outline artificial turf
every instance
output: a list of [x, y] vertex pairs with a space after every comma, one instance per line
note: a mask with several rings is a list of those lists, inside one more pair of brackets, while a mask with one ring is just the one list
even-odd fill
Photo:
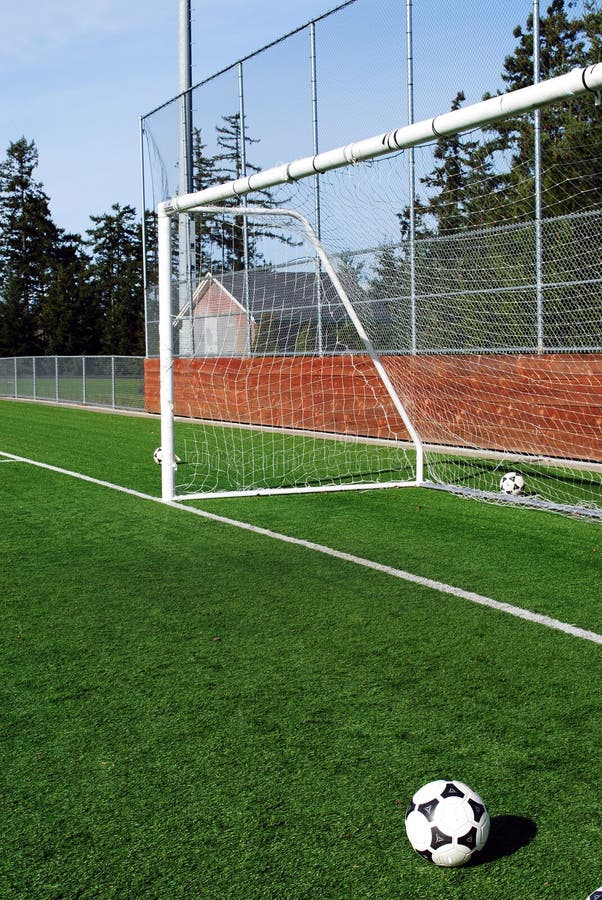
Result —
[[[8, 897], [273, 898], [492, 898], [582, 898], [602, 881], [599, 865], [600, 646], [329, 557], [25, 464], [0, 462], [3, 815], [1, 821], [0, 895]], [[364, 494], [212, 501], [207, 508], [384, 561], [599, 630], [599, 526], [530, 511], [499, 509], [432, 492], [390, 491]], [[4, 403], [0, 449], [150, 491], [158, 471], [149, 461], [156, 438], [156, 421]], [[482, 856], [465, 869], [439, 870], [414, 854], [404, 837], [405, 804], [420, 784], [437, 777], [459, 777], [485, 797], [494, 825]]]

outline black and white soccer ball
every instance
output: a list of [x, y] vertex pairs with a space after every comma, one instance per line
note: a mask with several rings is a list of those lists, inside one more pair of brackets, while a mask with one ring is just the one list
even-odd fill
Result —
[[405, 821], [406, 832], [411, 845], [418, 854], [437, 865], [449, 867], [464, 865], [476, 851], [482, 850], [488, 838], [490, 826], [490, 818], [482, 798], [463, 782], [452, 780], [436, 780], [425, 785], [415, 793], [407, 809]]
[[[154, 462], [158, 464], [162, 464], [163, 458], [163, 454], [162, 447], [159, 447], [154, 450], [153, 457]], [[181, 462], [180, 458], [176, 455], [174, 458], [176, 464]]]
[[602, 900], [602, 886], [591, 893], [586, 899], [587, 900]]
[[525, 484], [523, 476], [516, 472], [508, 472], [501, 477], [500, 484], [500, 490], [507, 495], [518, 495], [524, 490]]

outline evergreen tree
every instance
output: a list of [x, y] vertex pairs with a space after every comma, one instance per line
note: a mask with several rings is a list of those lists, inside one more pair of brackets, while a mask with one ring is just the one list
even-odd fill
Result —
[[396, 247], [391, 245], [383, 245], [376, 253], [375, 261], [372, 267], [372, 274], [368, 289], [369, 297], [380, 300], [399, 297], [408, 287], [408, 273], [405, 268], [403, 258], [399, 253]]
[[145, 233], [145, 237], [146, 271], [148, 284], [154, 286], [158, 284], [158, 218], [156, 210], [146, 210], [144, 215]]
[[144, 312], [142, 274], [142, 252], [141, 225], [135, 221], [135, 209], [128, 205], [122, 207], [118, 203], [111, 206], [111, 213], [90, 217], [95, 227], [87, 230], [88, 238], [86, 242], [91, 256], [89, 271], [93, 290], [104, 321], [104, 329], [101, 352], [122, 355], [138, 355], [144, 352]]
[[[222, 247], [222, 263], [224, 268], [234, 270], [244, 269], [246, 261], [250, 268], [266, 264], [259, 246], [259, 239], [272, 240], [291, 246], [298, 246], [298, 243], [277, 229], [272, 229], [260, 221], [247, 220], [246, 235], [243, 217], [225, 218], [216, 222], [213, 236]], [[240, 113], [222, 116], [222, 125], [216, 127], [217, 144], [221, 151], [212, 158], [213, 164], [211, 172], [217, 182], [227, 182], [261, 170], [250, 162], [246, 150], [252, 145], [260, 141], [249, 136], [245, 127], [244, 143], [245, 157], [243, 166], [243, 144], [240, 125]], [[282, 201], [277, 200], [269, 189], [254, 192], [254, 203], [266, 208], [278, 207]], [[235, 197], [223, 205], [234, 207], [241, 204]]]
[[82, 240], [79, 235], [62, 235], [56, 247], [52, 280], [40, 314], [40, 326], [44, 339], [46, 353], [50, 355], [94, 355], [99, 353], [102, 341], [103, 325], [97, 296], [90, 284], [88, 274], [88, 259], [83, 250]]
[[35, 181], [33, 173], [38, 163], [38, 153], [34, 142], [23, 137], [9, 145], [5, 161], [0, 164], [0, 276], [2, 283], [0, 290], [0, 355], [16, 356], [43, 353], [46, 349], [41, 324], [41, 312], [52, 281], [56, 250], [59, 239], [59, 232], [51, 218], [48, 198], [39, 182]]
[[[407, 350], [411, 344], [410, 275], [409, 244], [405, 240], [399, 245], [385, 244], [377, 250], [372, 269], [372, 274], [368, 287], [368, 292], [373, 304], [373, 315], [380, 323], [376, 333], [382, 333], [380, 344], [388, 349]], [[421, 253], [425, 243], [417, 242], [415, 246], [416, 254]], [[405, 211], [399, 217], [401, 222], [405, 215]]]
[[[543, 264], [545, 282], [576, 281], [561, 291], [546, 293], [544, 332], [548, 346], [578, 346], [591, 341], [592, 322], [599, 322], [600, 313], [592, 310], [592, 284], [579, 284], [589, 261], [602, 251], [596, 231], [585, 238], [585, 222], [578, 218], [556, 218], [599, 208], [602, 203], [602, 183], [599, 176], [599, 156], [596, 148], [602, 146], [602, 111], [589, 94], [541, 109], [541, 208], [544, 224]], [[573, 67], [583, 67], [599, 60], [602, 47], [602, 11], [599, 2], [586, 2], [582, 16], [575, 16], [570, 1], [552, 0], [540, 22], [540, 58], [542, 79], [564, 74]], [[534, 168], [534, 116], [523, 116], [516, 119], [503, 121], [492, 127], [492, 152], [504, 151], [510, 159], [502, 193], [507, 214], [514, 220], [532, 220], [535, 215]], [[509, 89], [521, 88], [533, 81], [533, 19], [530, 15], [525, 28], [517, 27], [513, 33], [518, 42], [514, 52], [505, 59], [502, 77]], [[580, 310], [590, 309], [589, 322], [583, 322]], [[566, 247], [575, 249], [567, 256]], [[520, 257], [515, 255], [512, 260], [514, 265]]]
[[[479, 141], [456, 134], [438, 139], [434, 152], [434, 157], [437, 162], [432, 172], [419, 179], [426, 189], [428, 198], [425, 204], [417, 206], [420, 216], [433, 221], [437, 233], [442, 234], [456, 231], [474, 225], [480, 198], [484, 191], [483, 185], [486, 174], [489, 174], [479, 153]], [[465, 99], [464, 92], [458, 91], [451, 105], [452, 112], [459, 109]]]
[[[217, 182], [227, 182], [260, 170], [247, 158], [247, 150], [250, 145], [258, 143], [257, 139], [252, 138], [245, 132], [245, 164], [243, 168], [243, 147], [240, 124], [240, 113], [222, 116], [222, 125], [216, 126], [217, 144], [221, 151], [213, 157], [214, 170]], [[246, 235], [242, 216], [232, 219], [228, 217], [221, 220], [215, 232], [222, 250], [222, 264], [225, 269], [239, 270], [244, 268], [247, 260], [249, 267], [261, 265], [263, 259], [257, 247], [257, 236], [253, 224], [247, 219]], [[240, 204], [235, 197], [224, 205], [235, 206]], [[262, 196], [261, 203], [270, 198]]]
[[[217, 218], [214, 214], [204, 213], [195, 217], [194, 251], [195, 255], [194, 266], [197, 276], [201, 277], [211, 268], [215, 269], [214, 252], [214, 245], [222, 246], [221, 233]], [[202, 133], [200, 128], [194, 128], [192, 138], [192, 151], [193, 187], [194, 191], [199, 191], [216, 184], [218, 179], [216, 158], [205, 155], [206, 145], [202, 139]]]
[[[554, 216], [599, 206], [602, 201], [602, 191], [592, 147], [600, 145], [602, 138], [602, 114], [589, 95], [541, 109], [542, 187], [542, 208], [544, 216]], [[571, 17], [571, 4], [561, 0], [552, 0], [540, 22], [540, 59], [542, 80], [598, 61], [602, 47], [602, 12], [594, 2], [586, 3], [584, 16]], [[490, 129], [494, 137], [489, 147], [492, 154], [500, 150], [510, 153], [510, 164], [506, 179], [505, 193], [509, 212], [513, 218], [533, 219], [534, 125], [532, 116], [522, 116], [515, 119], [501, 121]], [[518, 44], [515, 51], [505, 59], [502, 79], [510, 90], [526, 86], [533, 82], [533, 16], [529, 15], [525, 29], [518, 25], [513, 32]]]

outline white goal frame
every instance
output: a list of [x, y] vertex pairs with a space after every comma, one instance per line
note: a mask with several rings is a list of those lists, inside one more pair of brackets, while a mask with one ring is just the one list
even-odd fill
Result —
[[[280, 208], [267, 208], [259, 206], [238, 206], [232, 211], [238, 216], [246, 216], [291, 219], [296, 221], [313, 248], [317, 257], [328, 276], [378, 374], [388, 396], [406, 428], [416, 456], [414, 479], [372, 482], [350, 483], [301, 487], [263, 488], [231, 491], [187, 493], [178, 498], [175, 488], [175, 474], [177, 467], [174, 463], [170, 465], [164, 451], [162, 465], [162, 495], [164, 500], [179, 499], [191, 500], [201, 498], [247, 496], [251, 494], [268, 494], [301, 493], [395, 487], [418, 486], [423, 483], [424, 469], [424, 450], [422, 441], [403, 403], [389, 377], [332, 263], [307, 218], [297, 211]], [[164, 326], [165, 332], [160, 334], [162, 352], [161, 357], [161, 446], [175, 448], [174, 432], [173, 359], [173, 334], [171, 326], [171, 297], [168, 315], [166, 309], [160, 317], [160, 327]], [[204, 213], [224, 213], [224, 207], [207, 204], [201, 207]], [[164, 217], [163, 224], [166, 231], [165, 241], [171, 222]], [[164, 415], [164, 410], [168, 410], [171, 414]], [[164, 325], [167, 320], [169, 329]]]
[[[570, 97], [591, 93], [599, 100], [602, 89], [602, 62], [587, 67], [574, 69], [563, 75], [410, 125], [309, 157], [303, 158], [199, 191], [174, 197], [160, 204], [158, 210], [159, 322], [162, 471], [162, 499], [167, 502], [207, 495], [203, 494], [177, 496], [175, 484], [176, 463], [174, 431], [174, 397], [172, 313], [173, 277], [171, 267], [172, 248], [171, 233], [172, 218], [194, 211], [216, 212], [224, 210], [214, 204], [363, 161], [377, 158], [530, 111]], [[307, 219], [295, 210], [268, 209], [251, 205], [234, 208], [239, 215], [281, 216], [295, 219], [310, 241], [377, 371], [383, 385], [411, 438], [416, 454], [415, 478], [411, 481], [393, 482], [399, 486], [424, 484], [422, 441], [386, 372], [330, 260]], [[304, 489], [288, 488], [251, 491], [260, 494]], [[336, 485], [329, 489], [358, 488], [358, 485]], [[362, 483], [359, 487], [385, 486]]]

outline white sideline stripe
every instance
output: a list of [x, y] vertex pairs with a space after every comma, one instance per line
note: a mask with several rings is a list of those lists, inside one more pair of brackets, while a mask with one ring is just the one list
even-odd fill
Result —
[[235, 527], [246, 531], [307, 549], [386, 574], [392, 577], [412, 583], [480, 605], [485, 606], [542, 626], [602, 645], [602, 635], [550, 617], [540, 614], [469, 591], [348, 553], [320, 544], [274, 531], [176, 502], [167, 503], [160, 498], [76, 472], [1, 451], [0, 455], [6, 459], [27, 464], [107, 488], [145, 500], [155, 502], [168, 507], [185, 511], [209, 520]]

